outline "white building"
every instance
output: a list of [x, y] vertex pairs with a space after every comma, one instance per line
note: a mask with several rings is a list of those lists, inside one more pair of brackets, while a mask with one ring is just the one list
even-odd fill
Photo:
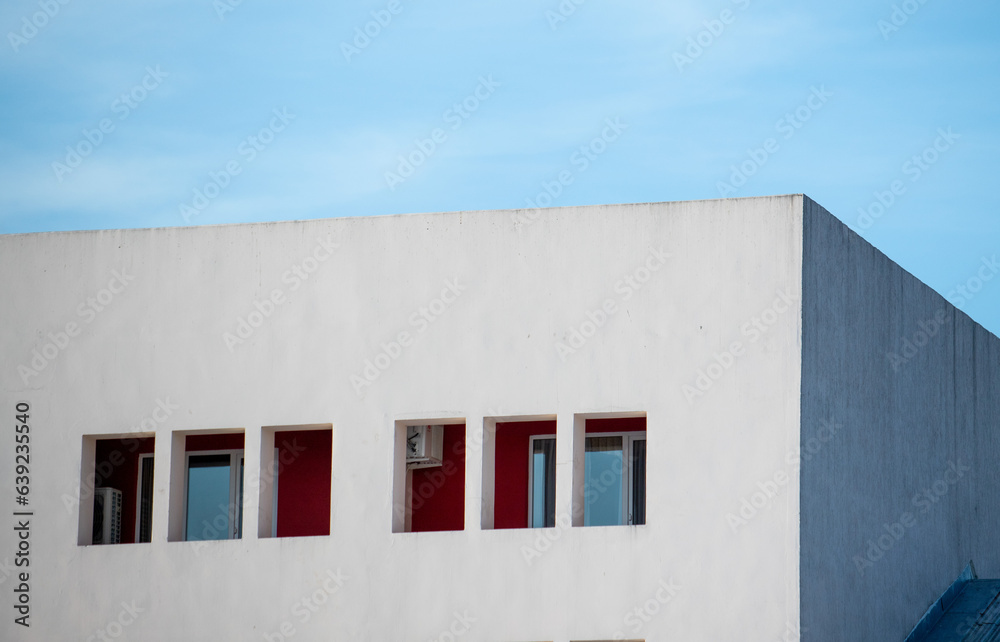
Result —
[[[807, 198], [796, 195], [711, 201], [408, 215], [209, 227], [0, 235], [0, 403], [8, 428], [2, 501], [14, 515], [0, 537], [3, 589], [11, 601], [0, 638], [22, 640], [312, 640], [556, 642], [613, 640], [901, 640], [972, 559], [983, 577], [1000, 577], [1000, 394], [1000, 341]], [[439, 465], [407, 468], [407, 456], [434, 455], [441, 444]], [[93, 546], [96, 539], [140, 543]]]

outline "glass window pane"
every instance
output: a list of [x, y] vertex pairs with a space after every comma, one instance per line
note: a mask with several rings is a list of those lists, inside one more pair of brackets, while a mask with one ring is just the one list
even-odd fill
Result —
[[622, 473], [624, 469], [623, 448], [623, 437], [586, 437], [585, 455], [584, 526], [622, 525], [623, 501]]
[[532, 486], [531, 509], [532, 514], [531, 527], [553, 527], [555, 523], [555, 438], [533, 440], [532, 465]]
[[533, 484], [532, 495], [532, 526], [537, 527], [544, 524], [545, 516], [545, 504], [544, 500], [545, 488], [544, 482], [545, 460], [544, 453], [540, 452], [537, 450], [533, 453], [532, 464], [533, 468], [532, 473]]
[[213, 455], [191, 456], [189, 460], [187, 487], [187, 505], [186, 540], [190, 541], [230, 539], [230, 455]]

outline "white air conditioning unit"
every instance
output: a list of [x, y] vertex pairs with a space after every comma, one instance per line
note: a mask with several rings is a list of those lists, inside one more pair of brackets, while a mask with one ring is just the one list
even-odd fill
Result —
[[121, 542], [122, 491], [111, 488], [96, 488], [94, 499], [93, 534], [92, 543], [96, 545], [109, 544], [117, 544]]
[[422, 468], [438, 466], [442, 465], [443, 439], [444, 426], [440, 425], [412, 425], [407, 427], [406, 440], [406, 463], [408, 468]]

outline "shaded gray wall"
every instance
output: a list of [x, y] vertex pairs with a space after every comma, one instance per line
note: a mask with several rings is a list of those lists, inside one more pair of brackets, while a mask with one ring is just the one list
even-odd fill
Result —
[[[902, 640], [932, 602], [945, 590], [972, 558], [981, 577], [1000, 577], [1000, 397], [995, 390], [1000, 371], [1000, 341], [809, 199], [804, 199], [802, 362], [801, 597], [802, 640]], [[823, 419], [840, 425], [832, 439], [815, 439]]]

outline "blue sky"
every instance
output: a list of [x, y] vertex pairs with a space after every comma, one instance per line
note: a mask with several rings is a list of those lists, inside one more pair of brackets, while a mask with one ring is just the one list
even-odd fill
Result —
[[[549, 200], [553, 206], [801, 193], [809, 195], [922, 280], [945, 295], [972, 286], [960, 307], [993, 332], [1000, 333], [1000, 279], [983, 266], [1000, 253], [1000, 221], [995, 173], [1000, 155], [1000, 4], [985, 1], [817, 2], [537, 0], [461, 3], [404, 0], [346, 3], [191, 0], [102, 1], [6, 0], [0, 7], [0, 123], [0, 233], [214, 224], [272, 220], [523, 207], [564, 171], [573, 179]], [[618, 123], [614, 140], [579, 155], [610, 123]], [[400, 168], [400, 155], [421, 162]]]

